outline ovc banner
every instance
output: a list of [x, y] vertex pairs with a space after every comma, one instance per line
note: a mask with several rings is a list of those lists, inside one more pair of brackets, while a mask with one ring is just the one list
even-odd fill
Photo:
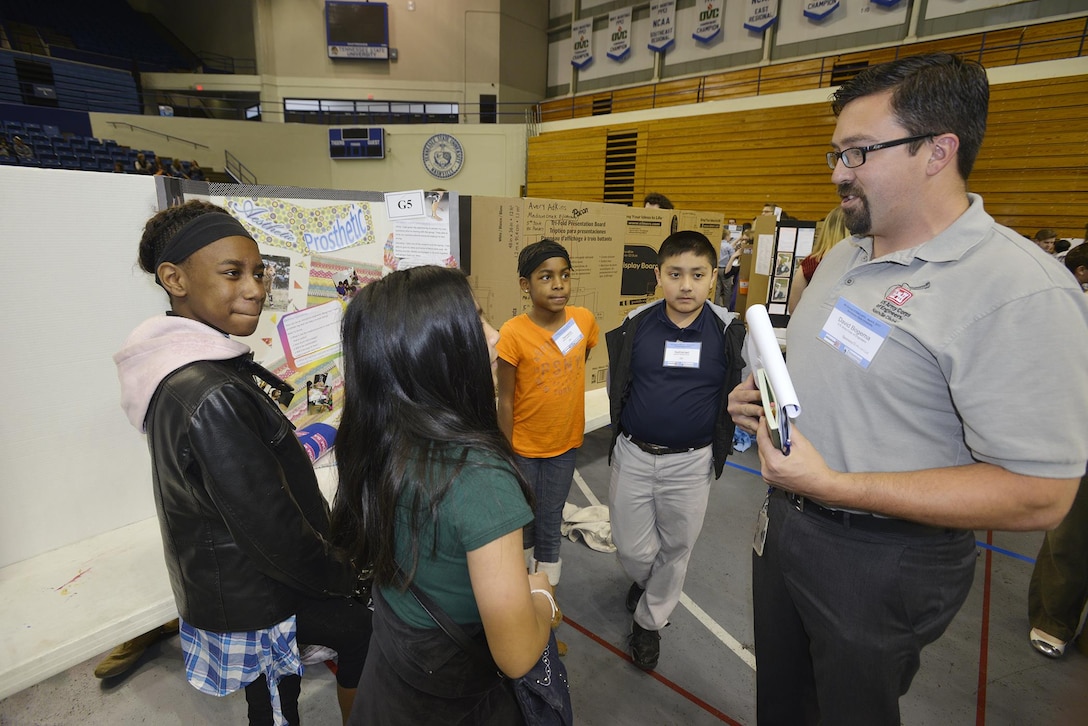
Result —
[[581, 69], [590, 63], [593, 58], [593, 18], [591, 17], [573, 22], [571, 27], [572, 37], [572, 48], [571, 63], [576, 69]]
[[747, 0], [747, 10], [744, 28], [751, 31], [762, 31], [774, 24], [777, 20], [778, 8], [778, 0]]
[[675, 40], [675, 0], [653, 0], [650, 5], [650, 19], [651, 23], [648, 47], [652, 52], [664, 52]]
[[610, 12], [609, 17], [610, 41], [607, 57], [616, 61], [621, 61], [629, 54], [631, 46], [630, 39], [630, 30], [632, 9], [630, 7]]
[[693, 37], [696, 41], [709, 42], [720, 33], [722, 25], [722, 12], [723, 0], [706, 0], [705, 2], [696, 4], [696, 8], [699, 12]]
[[814, 20], [822, 20], [836, 10], [839, 6], [839, 0], [805, 0], [805, 5], [803, 13], [805, 17]]

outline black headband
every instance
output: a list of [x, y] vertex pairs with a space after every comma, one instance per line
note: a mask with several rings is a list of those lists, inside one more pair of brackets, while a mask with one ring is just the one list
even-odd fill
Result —
[[519, 277], [528, 279], [536, 268], [547, 259], [557, 257], [561, 257], [567, 262], [567, 266], [570, 267], [571, 263], [569, 255], [565, 249], [558, 245], [554, 247], [542, 249], [527, 258], [519, 267]]
[[166, 244], [155, 260], [155, 270], [164, 262], [176, 263], [181, 262], [202, 248], [226, 237], [239, 236], [254, 239], [240, 222], [226, 212], [214, 212], [199, 216], [185, 224]]

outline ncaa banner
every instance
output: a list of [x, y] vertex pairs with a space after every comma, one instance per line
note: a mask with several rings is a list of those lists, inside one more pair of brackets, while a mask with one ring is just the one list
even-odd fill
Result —
[[839, 6], [839, 0], [806, 0], [803, 13], [805, 17], [814, 20], [822, 20], [836, 10]]
[[674, 42], [675, 34], [675, 0], [653, 0], [650, 4], [650, 16], [651, 24], [648, 48], [655, 52], [663, 52]]
[[747, 10], [744, 28], [751, 31], [762, 31], [776, 23], [778, 11], [778, 0], [747, 0]]
[[630, 29], [632, 10], [630, 7], [615, 11], [609, 13], [610, 43], [607, 57], [616, 61], [622, 61], [629, 53], [631, 48], [630, 39]]
[[722, 25], [722, 10], [723, 0], [706, 0], [706, 2], [697, 4], [695, 8], [700, 9], [695, 30], [692, 37], [696, 40], [702, 42], [709, 42], [720, 33]]
[[571, 27], [572, 37], [572, 47], [571, 64], [578, 69], [582, 69], [592, 61], [593, 57], [593, 18], [591, 17], [573, 22]]

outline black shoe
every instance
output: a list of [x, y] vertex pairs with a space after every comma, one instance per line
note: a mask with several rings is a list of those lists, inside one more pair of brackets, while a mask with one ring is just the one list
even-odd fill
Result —
[[633, 582], [627, 594], [625, 604], [628, 612], [633, 613], [635, 610], [645, 590], [636, 583]]
[[649, 671], [655, 669], [658, 663], [660, 651], [660, 632], [644, 629], [633, 621], [629, 642], [633, 663], [642, 670]]

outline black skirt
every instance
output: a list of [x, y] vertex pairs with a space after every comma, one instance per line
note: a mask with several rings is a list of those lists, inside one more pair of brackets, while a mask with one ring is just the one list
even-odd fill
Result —
[[[510, 680], [482, 666], [439, 628], [418, 629], [401, 621], [381, 596], [380, 589], [376, 587], [373, 591], [374, 613], [372, 639], [349, 721], [350, 726], [453, 725], [512, 726], [524, 724]], [[466, 632], [486, 645], [482, 626], [463, 626]]]

